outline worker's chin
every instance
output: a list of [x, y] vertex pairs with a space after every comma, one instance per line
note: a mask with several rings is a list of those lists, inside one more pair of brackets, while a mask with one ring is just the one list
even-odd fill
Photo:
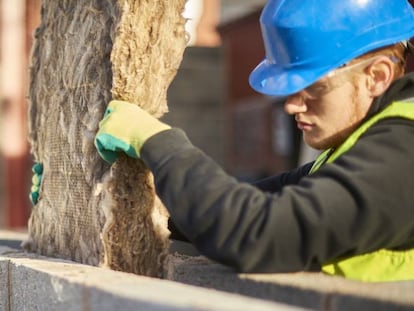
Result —
[[343, 140], [339, 135], [327, 136], [320, 136], [308, 135], [304, 133], [303, 137], [306, 144], [313, 148], [317, 150], [324, 150], [332, 148], [338, 146]]

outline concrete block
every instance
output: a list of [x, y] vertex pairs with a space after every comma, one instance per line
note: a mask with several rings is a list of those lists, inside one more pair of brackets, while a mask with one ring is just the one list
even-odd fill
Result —
[[202, 256], [196, 257], [175, 255], [169, 257], [167, 279], [188, 284], [240, 294], [248, 296], [315, 310], [336, 310], [340, 311], [351, 310], [414, 310], [414, 282], [366, 283], [348, 280], [343, 278], [328, 276], [321, 273], [259, 274], [238, 274], [226, 267], [212, 262]]
[[[11, 259], [10, 272], [10, 311], [25, 310], [38, 310], [44, 311], [63, 310], [72, 311], [85, 310], [84, 300], [82, 288], [66, 279], [52, 273], [46, 273], [35, 268], [39, 263], [30, 258], [27, 262], [21, 259]], [[68, 267], [65, 263], [61, 265], [61, 272], [64, 276], [67, 272]], [[53, 267], [53, 264], [49, 264], [44, 260], [45, 267]]]
[[[124, 311], [133, 310], [167, 311], [172, 310], [221, 310], [225, 311], [252, 310], [261, 310], [294, 311], [303, 309], [277, 303], [255, 299], [209, 289], [205, 289], [175, 282], [114, 271], [103, 268], [88, 266], [62, 260], [47, 258], [21, 252], [12, 254], [12, 258], [9, 257], [10, 309], [4, 309], [13, 311], [24, 310], [39, 310], [44, 311], [61, 310], [78, 311], [85, 310], [98, 311], [120, 310]], [[5, 260], [1, 256], [0, 260]]]
[[9, 260], [5, 259], [0, 259], [0, 310], [10, 310], [9, 291], [9, 277], [8, 272]]
[[[170, 255], [164, 280], [139, 276], [98, 267], [87, 266], [69, 261], [43, 257], [35, 254], [24, 253], [21, 249], [9, 247], [11, 242], [4, 243], [5, 237], [0, 233], [0, 311], [63, 310], [75, 311], [138, 310], [162, 311], [177, 310], [275, 310], [282, 311], [305, 310], [324, 310], [337, 311], [360, 310], [374, 311], [414, 310], [414, 281], [383, 283], [363, 283], [317, 273], [263, 274], [237, 274], [231, 269], [200, 256]], [[11, 234], [6, 240], [13, 241], [20, 240]]]
[[6, 310], [9, 311], [11, 307], [10, 290], [11, 286], [10, 273], [10, 259], [1, 256], [11, 256], [19, 252], [17, 249], [19, 249], [22, 241], [27, 235], [23, 232], [15, 232], [0, 230], [0, 307], [0, 311]]
[[[302, 309], [280, 304], [266, 302], [256, 299], [252, 299], [237, 295], [225, 293], [213, 290], [205, 289], [169, 281], [135, 276], [133, 279], [125, 278], [119, 281], [112, 280], [111, 286], [107, 286], [98, 288], [91, 288], [90, 295], [90, 300], [93, 310], [113, 310], [121, 308], [124, 310], [135, 310], [138, 305], [143, 310], [157, 311], [174, 310], [271, 310], [285, 311], [304, 310]], [[114, 296], [111, 300], [103, 299], [109, 293]]]

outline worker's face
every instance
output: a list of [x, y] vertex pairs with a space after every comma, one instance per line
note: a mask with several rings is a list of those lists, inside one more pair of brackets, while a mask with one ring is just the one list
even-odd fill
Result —
[[373, 99], [368, 94], [364, 77], [364, 68], [368, 65], [366, 60], [358, 63], [341, 68], [334, 71], [302, 91], [288, 97], [285, 103], [285, 111], [289, 114], [295, 115], [298, 128], [303, 132], [304, 141], [310, 146], [316, 149], [326, 149], [338, 146], [352, 133], [366, 115], [371, 105]]

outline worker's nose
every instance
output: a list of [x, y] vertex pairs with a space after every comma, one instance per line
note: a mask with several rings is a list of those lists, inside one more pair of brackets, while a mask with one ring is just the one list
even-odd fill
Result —
[[284, 108], [286, 112], [287, 113], [292, 115], [305, 112], [307, 111], [307, 106], [305, 102], [304, 98], [299, 92], [288, 97], [287, 98], [285, 102]]

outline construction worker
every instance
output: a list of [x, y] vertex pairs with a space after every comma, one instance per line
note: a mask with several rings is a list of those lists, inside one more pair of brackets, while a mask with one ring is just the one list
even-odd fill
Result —
[[167, 208], [174, 223], [199, 251], [207, 257], [243, 272], [270, 273], [301, 271], [319, 271], [358, 280], [373, 281], [414, 280], [414, 74], [404, 74], [405, 62], [411, 47], [407, 41], [414, 36], [414, 12], [407, 0], [326, 0], [314, 1], [292, 0], [269, 0], [261, 13], [261, 23], [266, 57], [251, 73], [250, 84], [258, 93], [285, 98], [285, 111], [294, 116], [307, 144], [323, 151], [317, 160], [289, 172], [251, 184], [238, 182], [189, 141], [184, 132], [157, 120], [134, 104], [118, 101], [110, 103], [95, 140], [96, 148], [104, 160], [113, 163], [121, 152], [144, 161], [154, 175], [157, 193]]

